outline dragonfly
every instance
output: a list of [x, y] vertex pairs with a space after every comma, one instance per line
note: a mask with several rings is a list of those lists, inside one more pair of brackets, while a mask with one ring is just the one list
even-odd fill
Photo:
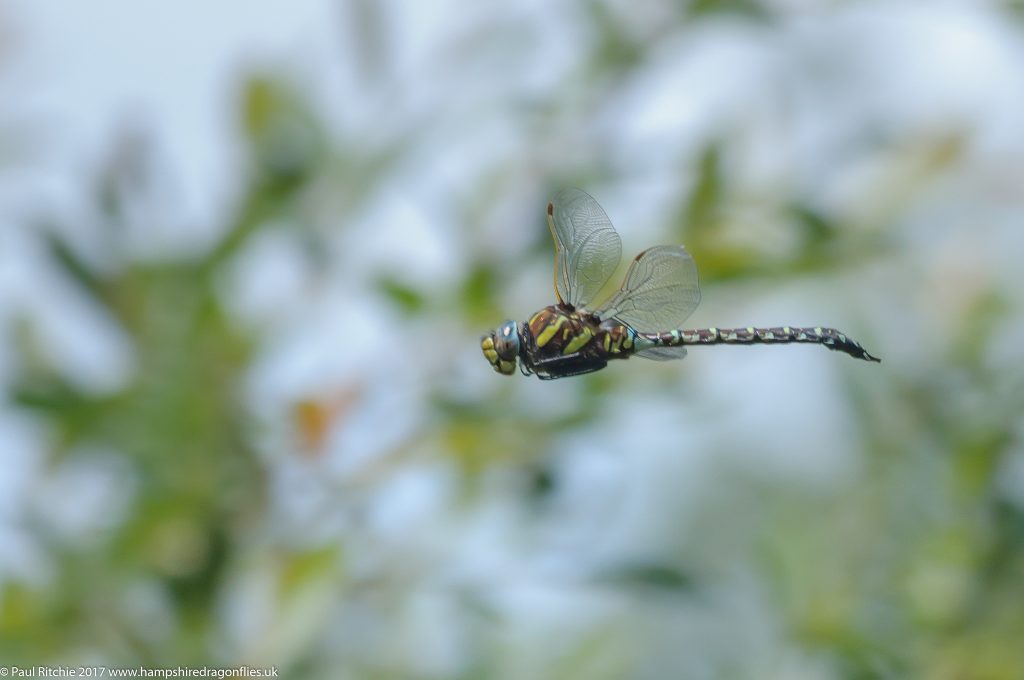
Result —
[[547, 380], [591, 373], [605, 368], [609, 361], [635, 356], [653, 360], [683, 359], [689, 346], [810, 343], [868, 361], [881, 362], [857, 342], [832, 327], [766, 327], [682, 329], [682, 325], [698, 306], [701, 299], [696, 263], [682, 245], [660, 245], [643, 250], [632, 261], [620, 288], [597, 306], [592, 303], [616, 270], [621, 256], [621, 240], [602, 207], [591, 196], [579, 189], [560, 190], [547, 206], [547, 223], [555, 244], [554, 283], [557, 304], [545, 307], [521, 324], [509, 319], [480, 339], [482, 352], [495, 371], [504, 375], [514, 375], [518, 363], [521, 373]]

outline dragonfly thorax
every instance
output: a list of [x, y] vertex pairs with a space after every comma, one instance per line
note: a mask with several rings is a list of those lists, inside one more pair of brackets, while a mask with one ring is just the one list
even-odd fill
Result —
[[520, 351], [520, 339], [518, 325], [515, 321], [507, 320], [494, 331], [481, 337], [481, 348], [485, 356], [496, 372], [506, 375], [511, 375], [515, 372], [517, 364], [516, 360]]

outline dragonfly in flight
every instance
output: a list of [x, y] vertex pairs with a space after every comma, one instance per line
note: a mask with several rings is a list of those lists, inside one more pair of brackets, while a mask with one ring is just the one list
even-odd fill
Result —
[[558, 302], [535, 313], [527, 322], [520, 324], [510, 320], [481, 338], [481, 350], [496, 372], [506, 375], [514, 374], [517, 364], [524, 375], [536, 374], [540, 379], [553, 379], [595, 372], [605, 367], [610, 360], [635, 356], [656, 360], [682, 359], [692, 345], [741, 345], [803, 343], [818, 344], [863, 360], [881, 362], [852, 339], [833, 328], [814, 327], [726, 328], [683, 330], [681, 326], [697, 307], [701, 298], [695, 261], [683, 246], [654, 246], [635, 256], [619, 290], [595, 307], [591, 304], [617, 268], [621, 255], [621, 240], [603, 209], [589, 194], [575, 188], [560, 191], [548, 205], [547, 220], [555, 245], [554, 287]]

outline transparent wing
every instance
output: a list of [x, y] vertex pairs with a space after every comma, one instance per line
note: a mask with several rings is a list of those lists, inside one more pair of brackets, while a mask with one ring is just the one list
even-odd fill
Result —
[[687, 349], [683, 346], [673, 346], [669, 347], [661, 346], [645, 348], [637, 352], [636, 356], [647, 359], [658, 361], [664, 361], [682, 359], [687, 355]]
[[565, 189], [556, 194], [548, 208], [548, 224], [555, 242], [555, 290], [560, 302], [566, 302], [578, 308], [585, 308], [608, 280], [616, 268], [621, 257], [621, 241], [605, 212], [593, 198], [579, 189]]
[[678, 328], [700, 303], [700, 293], [696, 266], [691, 256], [682, 246], [656, 246], [641, 252], [632, 262], [621, 288], [595, 312], [603, 319], [614, 317], [641, 332], [653, 332]]

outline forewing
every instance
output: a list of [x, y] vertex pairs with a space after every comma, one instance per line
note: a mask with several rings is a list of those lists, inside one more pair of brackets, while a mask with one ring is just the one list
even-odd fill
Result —
[[696, 264], [683, 246], [656, 246], [643, 251], [632, 262], [622, 286], [596, 313], [603, 319], [614, 317], [640, 332], [654, 332], [679, 328], [700, 303], [700, 294]]
[[621, 257], [621, 241], [605, 212], [593, 198], [579, 189], [565, 189], [556, 194], [549, 206], [548, 222], [556, 246], [555, 265], [555, 287], [559, 301], [568, 303], [577, 308], [586, 308], [614, 272]]

